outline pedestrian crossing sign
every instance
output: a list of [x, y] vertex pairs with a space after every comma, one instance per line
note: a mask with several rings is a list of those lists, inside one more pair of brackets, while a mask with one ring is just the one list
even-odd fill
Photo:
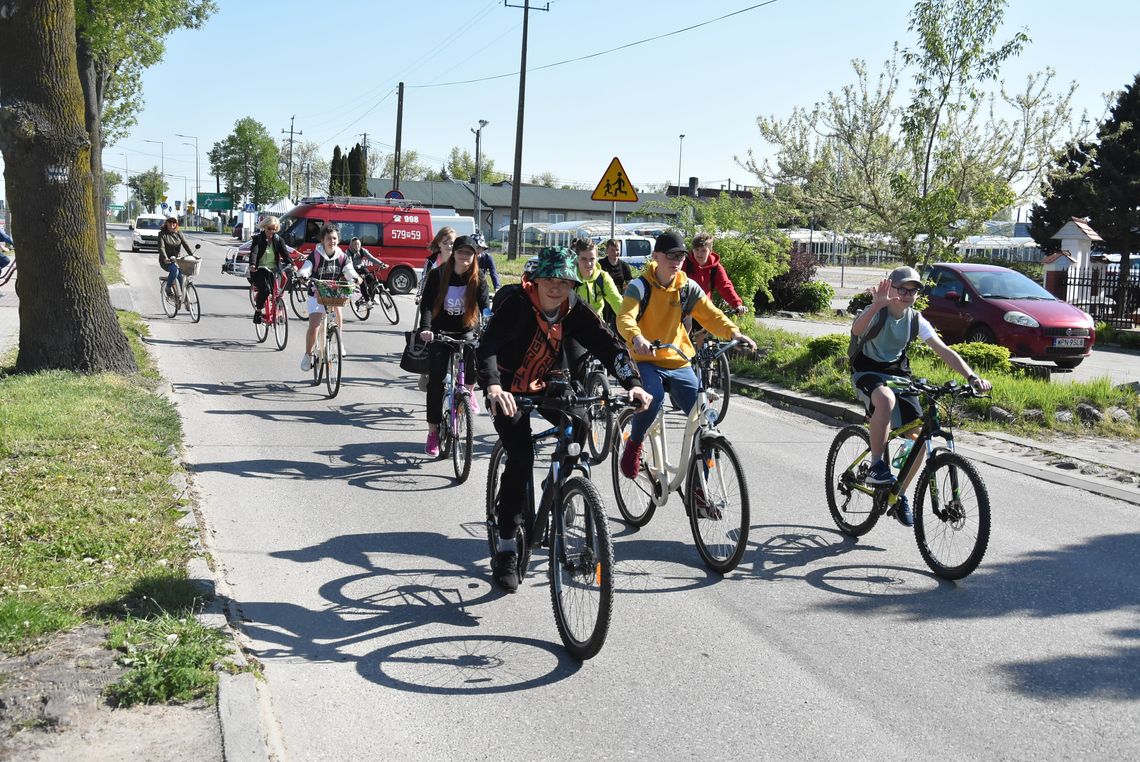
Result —
[[592, 194], [591, 199], [598, 201], [607, 201], [638, 202], [638, 195], [620, 162], [615, 156]]

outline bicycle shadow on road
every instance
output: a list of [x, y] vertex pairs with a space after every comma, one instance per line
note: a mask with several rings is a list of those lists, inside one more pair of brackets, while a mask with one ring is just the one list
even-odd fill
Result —
[[[412, 404], [389, 405], [369, 403], [354, 403], [331, 408], [306, 407], [291, 409], [224, 409], [206, 410], [206, 414], [251, 416], [268, 422], [281, 423], [300, 423], [324, 425], [344, 425], [375, 431], [412, 431], [426, 428], [422, 416], [422, 405]], [[296, 392], [279, 382], [265, 382], [265, 391], [259, 394], [245, 393], [241, 395], [254, 399], [277, 402], [287, 400], [297, 402]], [[212, 386], [176, 384], [173, 389], [177, 394], [181, 388], [193, 389], [197, 386]], [[252, 386], [260, 382], [245, 382], [242, 386]]]
[[778, 524], [774, 525], [759, 524], [750, 526], [750, 538], [756, 538], [759, 530], [768, 530], [766, 539], [756, 542], [749, 540], [749, 550], [742, 561], [742, 567], [752, 558], [751, 574], [738, 570], [733, 576], [750, 576], [770, 582], [805, 580], [807, 567], [824, 560], [840, 557], [854, 550], [879, 551], [883, 549], [867, 544], [857, 545], [856, 539], [846, 535], [833, 528], [805, 525]]

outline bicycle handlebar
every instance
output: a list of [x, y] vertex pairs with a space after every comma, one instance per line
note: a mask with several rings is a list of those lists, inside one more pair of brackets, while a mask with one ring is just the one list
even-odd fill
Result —
[[[672, 349], [684, 359], [690, 363], [697, 359], [701, 353], [699, 349], [693, 356], [687, 356], [683, 350], [674, 344], [663, 342], [659, 340], [655, 340], [649, 343], [654, 350], [661, 349]], [[727, 341], [723, 341], [718, 339], [713, 339], [719, 348], [717, 352], [710, 357], [715, 360], [732, 348], [740, 343], [740, 339], [732, 339]]]
[[962, 396], [968, 396], [978, 398], [986, 398], [991, 396], [978, 391], [970, 384], [961, 384], [956, 381], [952, 380], [940, 385], [932, 384], [925, 378], [910, 379], [907, 385], [890, 385], [896, 393], [905, 394], [921, 394], [936, 398], [947, 395]]
[[[457, 338], [441, 333], [432, 332], [433, 336], [432, 343], [438, 342], [446, 345], [457, 346], [473, 345], [477, 343], [477, 339], [463, 339]], [[429, 331], [432, 329], [424, 329]]]

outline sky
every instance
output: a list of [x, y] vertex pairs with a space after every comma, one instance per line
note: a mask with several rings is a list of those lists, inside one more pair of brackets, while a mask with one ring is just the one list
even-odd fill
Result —
[[[253, 116], [279, 139], [293, 121], [299, 140], [317, 141], [325, 157], [368, 136], [374, 150], [392, 151], [395, 140], [397, 82], [405, 82], [403, 145], [438, 169], [454, 145], [474, 152], [474, 127], [483, 119], [483, 153], [501, 172], [513, 169], [523, 11], [498, 0], [323, 0], [216, 0], [220, 10], [199, 30], [181, 30], [168, 37], [165, 60], [143, 74], [144, 109], [130, 135], [103, 152], [106, 168], [131, 174], [163, 163], [172, 199], [194, 193], [195, 142], [176, 135], [197, 135], [202, 191], [214, 191], [206, 154], [242, 117]], [[769, 155], [755, 124], [758, 114], [784, 118], [797, 106], [807, 107], [854, 80], [849, 61], [864, 58], [876, 73], [897, 40], [904, 48], [915, 43], [907, 28], [912, 0], [551, 0], [530, 15], [522, 176], [551, 172], [560, 182], [593, 187], [616, 155], [637, 187], [699, 177], [702, 187], [753, 183], [755, 179], [736, 162], [750, 150]], [[1023, 28], [1033, 39], [1019, 58], [1006, 63], [1001, 77], [1015, 86], [1028, 74], [1052, 66], [1057, 89], [1078, 82], [1074, 105], [1097, 119], [1104, 114], [1104, 94], [1124, 87], [1140, 70], [1133, 37], [1140, 26], [1140, 3], [1121, 0], [1010, 0], [1000, 40]], [[621, 49], [570, 63], [538, 68], [616, 48]]]

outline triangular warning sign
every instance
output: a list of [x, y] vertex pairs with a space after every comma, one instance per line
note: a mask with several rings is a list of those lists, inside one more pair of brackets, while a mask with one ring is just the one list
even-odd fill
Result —
[[638, 201], [638, 195], [632, 183], [617, 157], [614, 157], [605, 173], [592, 194], [591, 199], [599, 201], [610, 201], [633, 202]]

